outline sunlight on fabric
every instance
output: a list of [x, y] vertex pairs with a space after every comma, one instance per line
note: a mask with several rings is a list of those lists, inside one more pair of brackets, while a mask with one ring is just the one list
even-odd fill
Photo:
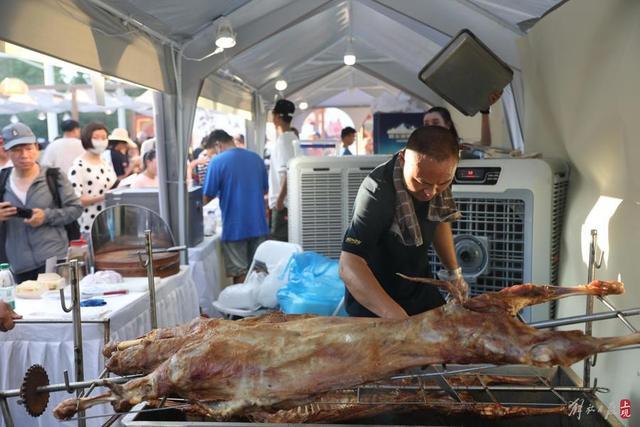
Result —
[[623, 199], [616, 198], [605, 196], [600, 196], [598, 200], [593, 207], [587, 216], [581, 228], [581, 250], [583, 262], [588, 266], [589, 258], [589, 250], [591, 239], [591, 229], [597, 229], [597, 241], [599, 250], [604, 251], [604, 262], [608, 264], [609, 250], [609, 238], [608, 234], [609, 228], [609, 223]]

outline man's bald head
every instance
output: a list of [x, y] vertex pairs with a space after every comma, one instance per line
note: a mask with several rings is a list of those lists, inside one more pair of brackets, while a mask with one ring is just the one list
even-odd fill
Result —
[[459, 160], [459, 147], [457, 142], [450, 130], [437, 126], [425, 126], [414, 131], [410, 136], [407, 144], [406, 149], [427, 156], [433, 160], [440, 161], [452, 158]]
[[400, 159], [403, 169], [403, 175], [406, 188], [413, 197], [420, 201], [428, 201], [449, 187], [453, 179], [458, 161], [458, 143], [448, 129], [437, 126], [426, 126], [418, 129], [411, 134], [405, 151], [400, 153]]

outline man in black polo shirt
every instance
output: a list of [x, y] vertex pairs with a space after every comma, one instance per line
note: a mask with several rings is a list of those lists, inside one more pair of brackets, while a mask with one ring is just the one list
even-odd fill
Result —
[[376, 168], [361, 184], [355, 203], [353, 218], [343, 240], [340, 262], [340, 274], [346, 285], [346, 310], [352, 316], [382, 317], [402, 319], [442, 305], [444, 300], [435, 287], [402, 279], [395, 273], [401, 273], [408, 276], [425, 277], [429, 275], [428, 258], [429, 244], [433, 245], [445, 270], [442, 276], [467, 292], [468, 287], [463, 278], [456, 259], [450, 223], [461, 216], [454, 203], [450, 188], [458, 162], [458, 143], [447, 129], [434, 126], [419, 128], [411, 134], [405, 150], [398, 153], [388, 162]]

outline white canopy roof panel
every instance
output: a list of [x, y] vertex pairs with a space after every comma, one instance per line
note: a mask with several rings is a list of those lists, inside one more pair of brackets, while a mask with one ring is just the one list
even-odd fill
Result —
[[[441, 100], [417, 80], [417, 72], [451, 37], [464, 28], [470, 29], [518, 72], [520, 67], [516, 41], [530, 24], [551, 9], [561, 4], [563, 0], [209, 0], [190, 0], [186, 3], [174, 0], [4, 0], [0, 6], [0, 38], [94, 69], [157, 89], [173, 92], [175, 70], [169, 52], [178, 52], [185, 78], [202, 80], [207, 74], [217, 74], [221, 70], [245, 82], [241, 89], [249, 94], [253, 89], [269, 103], [277, 96], [298, 96], [306, 86], [318, 87], [317, 82], [340, 69], [343, 53], [350, 47], [358, 59], [356, 75], [366, 74], [392, 91], [399, 90], [422, 102], [437, 103]], [[324, 92], [324, 100], [319, 89], [306, 96], [318, 105], [324, 105], [339, 93], [344, 93], [337, 101], [343, 103], [348, 95], [359, 94], [354, 103], [376, 96], [358, 85], [358, 79], [341, 80], [342, 84]], [[222, 17], [230, 19], [237, 34], [237, 46], [200, 61], [194, 61], [213, 52], [216, 28]], [[273, 86], [277, 79], [285, 79], [290, 85], [281, 95]], [[213, 80], [205, 85], [210, 96], [217, 97]], [[247, 94], [226, 103], [238, 102], [247, 107]], [[230, 95], [227, 89], [221, 88], [220, 93]]]

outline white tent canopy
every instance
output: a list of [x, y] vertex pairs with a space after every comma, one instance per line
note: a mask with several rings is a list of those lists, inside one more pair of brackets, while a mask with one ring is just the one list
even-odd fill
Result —
[[[171, 93], [175, 92], [175, 71], [168, 49], [178, 50], [185, 75], [196, 63], [200, 79], [219, 70], [238, 76], [269, 103], [276, 94], [273, 83], [282, 77], [289, 82], [289, 88], [282, 95], [286, 96], [342, 67], [342, 57], [352, 39], [352, 50], [358, 58], [359, 69], [427, 103], [437, 103], [441, 100], [416, 80], [417, 72], [450, 38], [463, 28], [471, 29], [518, 72], [520, 67], [515, 40], [524, 32], [517, 24], [534, 20], [559, 3], [559, 0], [279, 0], [262, 1], [250, 0], [190, 0], [187, 8], [183, 3], [168, 0], [5, 0], [0, 19], [0, 37], [5, 39], [96, 70]], [[194, 61], [212, 53], [217, 23], [222, 16], [229, 18], [237, 33], [238, 46], [201, 61]], [[33, 22], [43, 22], [38, 31], [33, 31]]]
[[[417, 72], [453, 36], [464, 28], [470, 29], [514, 69], [514, 80], [505, 105], [512, 133], [518, 132], [516, 112], [523, 108], [520, 62], [516, 41], [537, 19], [567, 0], [190, 0], [186, 3], [173, 0], [4, 0], [0, 6], [0, 38], [94, 70], [162, 91], [157, 110], [160, 115], [158, 136], [164, 143], [167, 151], [165, 159], [176, 159], [166, 163], [168, 188], [175, 206], [186, 205], [184, 186], [185, 156], [198, 97], [204, 87], [207, 96], [235, 108], [252, 109], [254, 120], [254, 142], [263, 142], [266, 113], [277, 96], [288, 96], [313, 106], [343, 105], [371, 101], [384, 94], [396, 96], [401, 93], [422, 104], [439, 104], [441, 99], [417, 80]], [[235, 47], [216, 54], [213, 42], [219, 22], [224, 17], [229, 20], [237, 34]], [[183, 243], [187, 227], [185, 213], [181, 211], [170, 221]], [[343, 66], [342, 57], [349, 44], [359, 61], [353, 68]], [[277, 79], [286, 79], [289, 87], [280, 94], [273, 85]]]

